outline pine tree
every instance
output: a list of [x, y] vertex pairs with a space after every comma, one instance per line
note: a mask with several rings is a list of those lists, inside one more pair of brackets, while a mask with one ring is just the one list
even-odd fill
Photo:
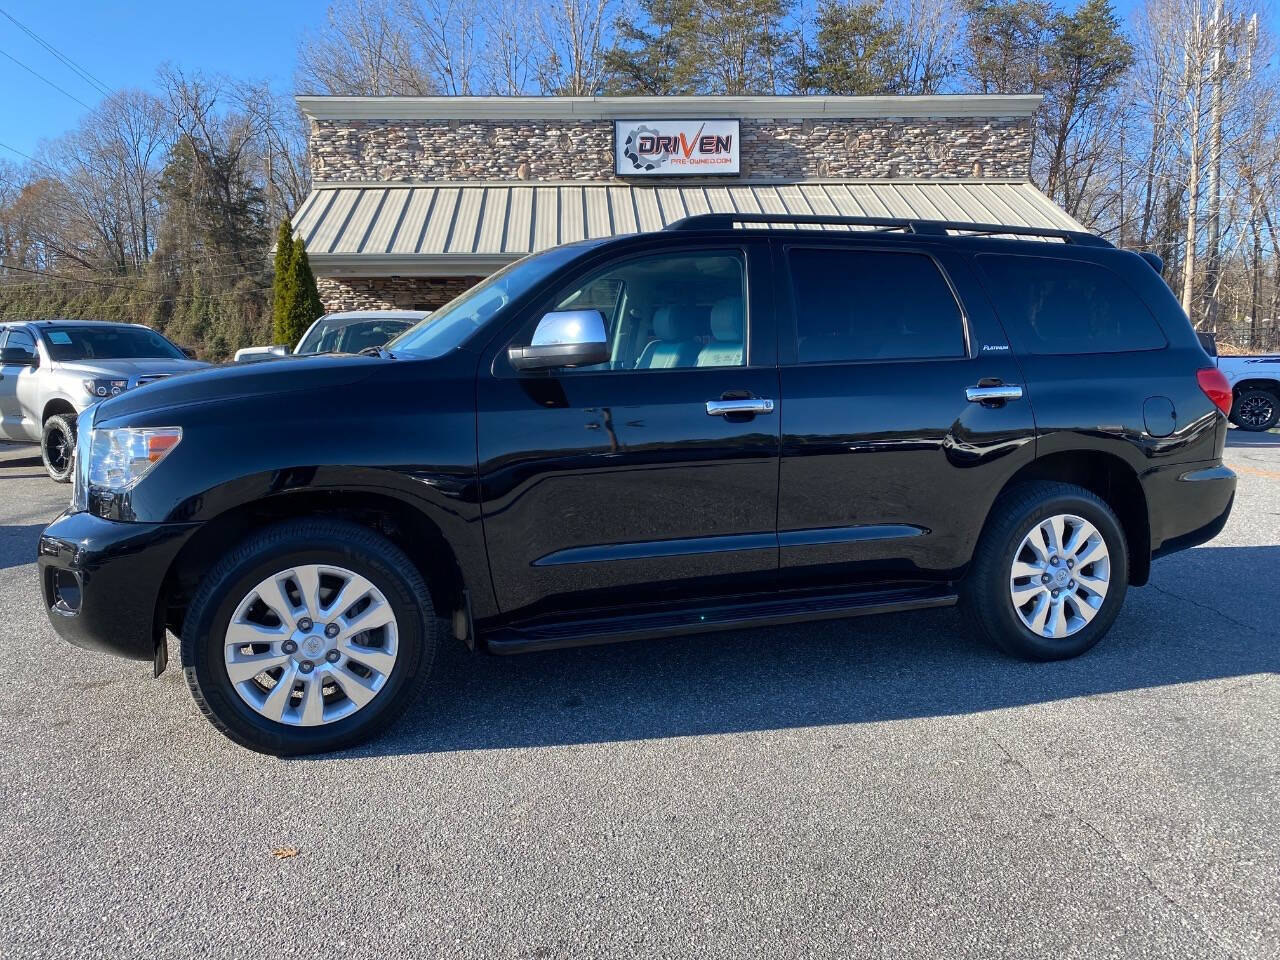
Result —
[[289, 312], [295, 289], [289, 285], [289, 264], [293, 254], [292, 228], [288, 219], [280, 223], [277, 233], [277, 240], [274, 258], [274, 270], [272, 284], [273, 299], [272, 304], [273, 343], [291, 343], [286, 339], [285, 320]]
[[289, 338], [283, 341], [291, 346], [297, 343], [310, 325], [324, 313], [314, 275], [311, 270], [303, 241], [299, 236], [291, 243], [292, 253], [286, 271], [288, 282], [286, 293], [290, 298], [285, 319], [284, 331]]

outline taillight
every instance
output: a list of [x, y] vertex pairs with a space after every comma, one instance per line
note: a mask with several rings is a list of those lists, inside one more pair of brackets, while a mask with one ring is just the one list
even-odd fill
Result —
[[1225, 414], [1229, 414], [1233, 403], [1233, 396], [1231, 386], [1223, 373], [1215, 367], [1197, 370], [1197, 377], [1198, 384], [1207, 397]]

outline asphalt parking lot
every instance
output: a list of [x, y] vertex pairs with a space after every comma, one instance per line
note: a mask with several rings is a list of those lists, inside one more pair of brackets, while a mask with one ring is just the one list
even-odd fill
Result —
[[45, 479], [35, 447], [0, 446], [0, 957], [353, 956], [1269, 957], [1280, 956], [1280, 436], [1233, 434], [1227, 460], [1241, 476], [1232, 522], [1214, 543], [1156, 563], [1152, 585], [1132, 592], [1112, 635], [1084, 659], [1045, 666], [1010, 661], [970, 639], [955, 609], [496, 659], [449, 647], [422, 704], [377, 743], [342, 755], [286, 761], [251, 754], [223, 739], [198, 714], [177, 668], [153, 682], [149, 666], [81, 652], [58, 641], [45, 621], [32, 562], [40, 529], [62, 508], [69, 490]]

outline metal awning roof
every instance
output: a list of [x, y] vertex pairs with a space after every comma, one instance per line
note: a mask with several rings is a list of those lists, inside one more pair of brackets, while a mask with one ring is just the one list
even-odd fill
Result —
[[330, 276], [422, 275], [431, 276], [486, 274], [521, 256], [570, 241], [657, 230], [686, 216], [707, 212], [805, 214], [933, 219], [1076, 230], [1086, 229], [1028, 182], [989, 180], [918, 180], [914, 181], [833, 181], [794, 183], [708, 182], [652, 185], [626, 182], [514, 182], [403, 184], [375, 183], [318, 183], [294, 218], [295, 229], [304, 241], [315, 272]]

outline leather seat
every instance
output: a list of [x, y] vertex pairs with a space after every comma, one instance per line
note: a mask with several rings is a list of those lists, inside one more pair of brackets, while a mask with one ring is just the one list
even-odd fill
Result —
[[741, 366], [744, 362], [744, 320], [742, 299], [734, 297], [718, 301], [713, 305], [710, 315], [710, 328], [714, 341], [701, 349], [696, 362], [698, 367]]
[[695, 338], [698, 332], [698, 316], [695, 308], [678, 305], [656, 309], [653, 316], [653, 329], [657, 339], [646, 345], [635, 365], [636, 369], [649, 369], [691, 367], [696, 365], [701, 347], [700, 342]]

